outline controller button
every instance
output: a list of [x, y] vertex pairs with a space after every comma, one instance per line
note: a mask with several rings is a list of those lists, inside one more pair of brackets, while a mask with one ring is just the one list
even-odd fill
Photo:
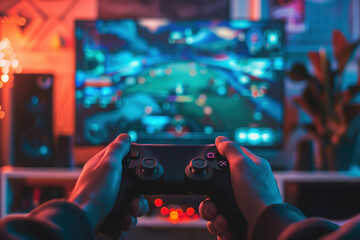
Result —
[[159, 168], [159, 166], [157, 160], [153, 158], [146, 158], [141, 161], [141, 172], [145, 174], [152, 174], [157, 172]]
[[215, 157], [217, 160], [218, 161], [227, 161], [226, 157], [222, 155], [217, 151], [216, 152]]
[[135, 160], [139, 159], [140, 155], [138, 151], [131, 151], [130, 156], [130, 158]]
[[190, 169], [192, 173], [196, 175], [200, 175], [208, 172], [208, 164], [206, 160], [202, 158], [194, 158], [196, 159], [192, 159], [190, 163]]
[[213, 152], [208, 152], [205, 154], [205, 158], [210, 161], [216, 160], [215, 159], [215, 153]]
[[219, 162], [218, 160], [218, 165], [221, 169], [225, 169], [229, 168], [229, 162], [226, 160], [220, 160]]

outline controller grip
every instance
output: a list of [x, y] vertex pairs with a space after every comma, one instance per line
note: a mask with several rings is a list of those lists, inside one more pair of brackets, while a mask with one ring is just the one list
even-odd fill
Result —
[[209, 194], [209, 198], [213, 201], [218, 211], [218, 214], [223, 215], [227, 220], [228, 224], [228, 228], [231, 233], [236, 240], [243, 240], [247, 239], [247, 223], [245, 219], [237, 205], [231, 184], [222, 184], [224, 185], [214, 187], [213, 191]]
[[110, 212], [101, 224], [98, 230], [99, 233], [109, 236], [113, 239], [118, 239], [122, 232], [125, 228], [124, 222], [126, 215], [130, 214], [131, 204], [132, 200], [139, 194], [134, 191], [134, 178], [127, 173], [129, 172], [123, 171], [123, 174], [118, 195], [117, 196], [114, 206]]

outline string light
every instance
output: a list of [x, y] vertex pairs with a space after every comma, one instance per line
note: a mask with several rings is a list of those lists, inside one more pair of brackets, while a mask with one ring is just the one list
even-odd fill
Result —
[[[20, 73], [22, 69], [22, 68], [19, 63], [19, 62], [16, 58], [16, 54], [10, 42], [8, 38], [3, 38], [0, 42], [0, 89], [3, 88], [6, 83], [12, 82], [13, 78], [13, 73]], [[0, 120], [5, 118], [5, 111], [1, 109], [1, 104], [0, 106]], [[6, 21], [4, 20], [9, 21], [9, 19], [3, 19], [5, 18], [1, 19], [0, 19], [2, 22]], [[25, 24], [22, 19], [18, 18], [22, 21], [21, 22]], [[19, 25], [22, 26], [22, 24], [21, 25], [19, 21]]]

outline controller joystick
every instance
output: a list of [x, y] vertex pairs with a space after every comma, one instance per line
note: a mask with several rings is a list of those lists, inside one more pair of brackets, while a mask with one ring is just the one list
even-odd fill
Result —
[[192, 160], [191, 159], [190, 166], [191, 172], [196, 175], [200, 175], [205, 174], [208, 172], [208, 164], [206, 160], [201, 158], [196, 158]]
[[140, 164], [136, 169], [136, 174], [140, 179], [147, 180], [155, 180], [160, 179], [163, 175], [164, 171], [162, 167], [155, 158], [148, 157], [143, 159], [142, 159]]
[[213, 175], [213, 170], [209, 165], [206, 159], [202, 158], [195, 158], [193, 159], [192, 159], [185, 169], [185, 173], [188, 178], [195, 181], [205, 181], [210, 179]]
[[114, 207], [99, 228], [99, 232], [110, 237], [117, 238], [120, 230], [124, 228], [125, 224], [124, 222], [125, 216], [129, 214], [130, 205], [133, 198], [140, 194], [149, 195], [186, 195], [191, 194], [202, 195], [206, 195], [213, 201], [217, 208], [219, 213], [228, 219], [228, 228], [236, 240], [246, 240], [246, 222], [239, 209], [236, 203], [231, 184], [229, 167], [229, 163], [226, 158], [219, 154], [215, 145], [161, 145], [139, 144], [132, 143], [131, 150], [122, 161], [123, 167], [121, 182], [119, 192]]

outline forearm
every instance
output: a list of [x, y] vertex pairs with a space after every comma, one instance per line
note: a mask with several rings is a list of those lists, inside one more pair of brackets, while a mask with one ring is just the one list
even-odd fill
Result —
[[317, 239], [330, 233], [331, 233], [339, 228], [337, 225], [327, 220], [319, 218], [311, 218], [307, 219], [301, 211], [295, 207], [288, 204], [274, 204], [267, 207], [260, 215], [256, 223], [250, 239], [253, 239], [292, 239]]
[[94, 231], [86, 214], [76, 205], [64, 200], [53, 200], [42, 205], [35, 209], [30, 213], [26, 215], [19, 215], [9, 216], [0, 221], [0, 239], [75, 239], [94, 239]]

